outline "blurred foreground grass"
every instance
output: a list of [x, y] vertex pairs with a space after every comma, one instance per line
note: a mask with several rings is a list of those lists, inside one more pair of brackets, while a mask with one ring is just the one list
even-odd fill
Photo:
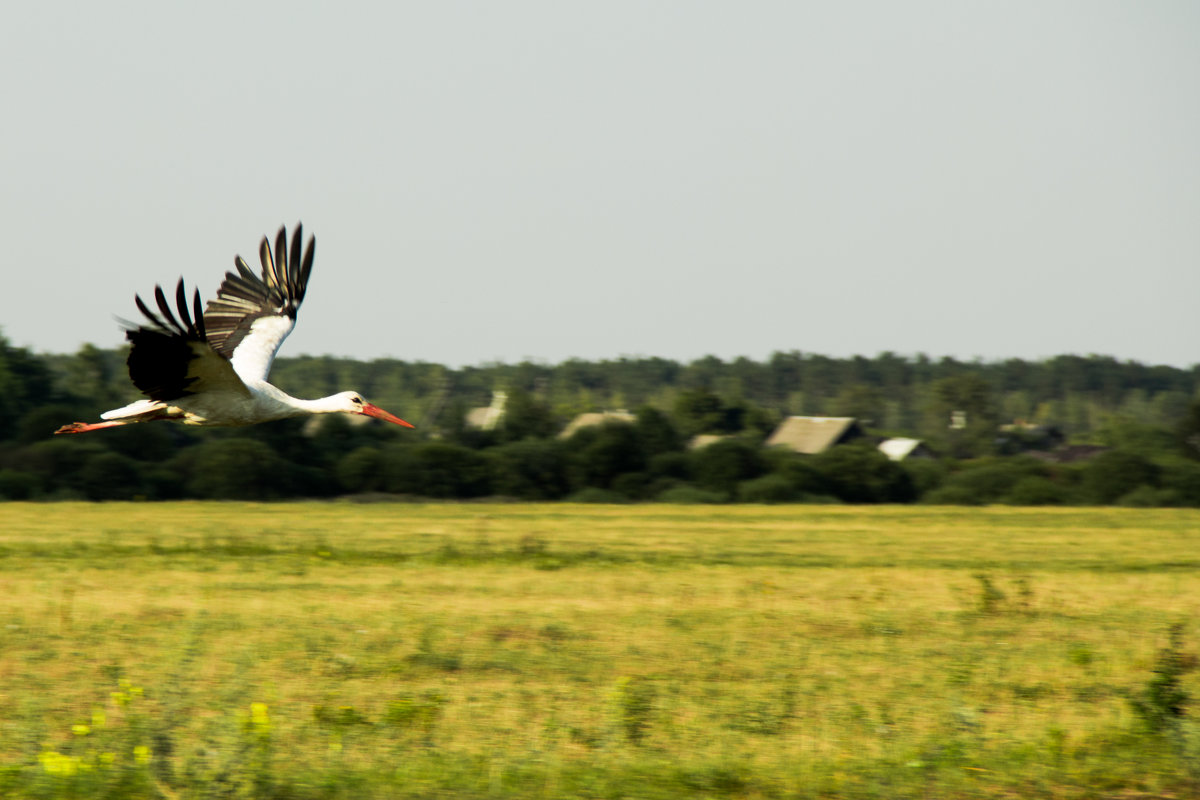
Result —
[[[1188, 797], [1200, 791], [1200, 675], [1191, 670], [1200, 639], [1200, 513], [1182, 510], [458, 505], [248, 504], [8, 504], [0, 505], [0, 790], [4, 797], [976, 797]], [[1166, 688], [1184, 700], [1169, 711]]]

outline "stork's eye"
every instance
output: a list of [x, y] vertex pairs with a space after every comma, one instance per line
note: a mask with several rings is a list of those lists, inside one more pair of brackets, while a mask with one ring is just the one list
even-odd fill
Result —
[[353, 402], [360, 405], [364, 402], [362, 398], [357, 396], [356, 396], [352, 398], [352, 402]]

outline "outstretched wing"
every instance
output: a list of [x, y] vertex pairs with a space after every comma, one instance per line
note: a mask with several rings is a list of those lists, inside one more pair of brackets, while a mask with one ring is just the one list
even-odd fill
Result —
[[234, 370], [247, 384], [265, 381], [272, 362], [281, 344], [294, 327], [297, 311], [304, 298], [315, 252], [315, 238], [311, 236], [302, 253], [302, 225], [298, 224], [291, 239], [290, 255], [286, 228], [282, 227], [277, 234], [274, 252], [266, 236], [260, 245], [261, 277], [255, 275], [240, 256], [235, 258], [236, 273], [227, 272], [215, 299], [208, 302], [202, 318], [208, 342], [216, 352], [229, 359]]
[[161, 287], [156, 285], [155, 298], [159, 313], [152, 312], [139, 296], [135, 296], [136, 305], [147, 319], [149, 324], [123, 323], [131, 346], [127, 362], [131, 379], [137, 388], [153, 400], [168, 402], [199, 393], [229, 391], [249, 395], [249, 391], [232, 367], [230, 361], [213, 349], [207, 339], [199, 292], [194, 293], [191, 312], [188, 305], [184, 282], [180, 279], [176, 291], [177, 320]]

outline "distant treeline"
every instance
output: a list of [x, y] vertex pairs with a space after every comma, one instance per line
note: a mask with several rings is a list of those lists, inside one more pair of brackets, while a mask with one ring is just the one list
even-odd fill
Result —
[[[644, 501], [1066, 503], [1200, 506], [1200, 365], [1189, 369], [1124, 362], [1105, 356], [1061, 356], [1040, 361], [969, 362], [892, 354], [841, 359], [797, 352], [776, 353], [766, 360], [704, 358], [688, 363], [656, 358], [483, 365], [458, 369], [386, 359], [367, 362], [329, 357], [284, 357], [275, 364], [272, 381], [295, 396], [316, 397], [351, 388], [418, 425], [415, 432], [328, 416], [315, 425], [290, 420], [241, 430], [197, 429], [157, 422], [69, 438], [50, 435], [64, 421], [88, 420], [138, 397], [125, 372], [123, 351], [85, 347], [73, 355], [37, 355], [0, 339], [0, 499], [162, 499], [187, 497], [265, 499], [338, 495]], [[855, 416], [871, 436], [819, 455], [805, 456], [765, 449], [761, 444], [785, 415]], [[875, 449], [874, 442], [890, 435], [923, 439], [937, 459], [891, 463]], [[636, 422], [587, 428], [566, 440], [557, 435], [578, 413], [618, 408], [636, 412]], [[496, 390], [507, 393], [506, 414], [493, 430], [480, 430], [465, 423], [470, 408], [489, 405]], [[1097, 457], [1078, 463], [1060, 463], [1046, 452], [1067, 443], [1102, 445]], [[689, 449], [693, 436], [712, 433], [728, 437], [704, 449]]]

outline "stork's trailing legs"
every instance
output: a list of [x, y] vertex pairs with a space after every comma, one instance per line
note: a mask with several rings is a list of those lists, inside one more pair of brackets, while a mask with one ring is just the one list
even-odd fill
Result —
[[123, 420], [114, 420], [98, 423], [91, 423], [75, 422], [63, 425], [55, 431], [55, 434], [64, 434], [83, 433], [95, 430], [125, 425], [129, 421]]
[[101, 415], [103, 421], [94, 423], [74, 422], [61, 426], [54, 434], [84, 433], [96, 430], [142, 422], [171, 419], [185, 419], [185, 414], [180, 410], [152, 400], [139, 400], [127, 406], [107, 412]]

